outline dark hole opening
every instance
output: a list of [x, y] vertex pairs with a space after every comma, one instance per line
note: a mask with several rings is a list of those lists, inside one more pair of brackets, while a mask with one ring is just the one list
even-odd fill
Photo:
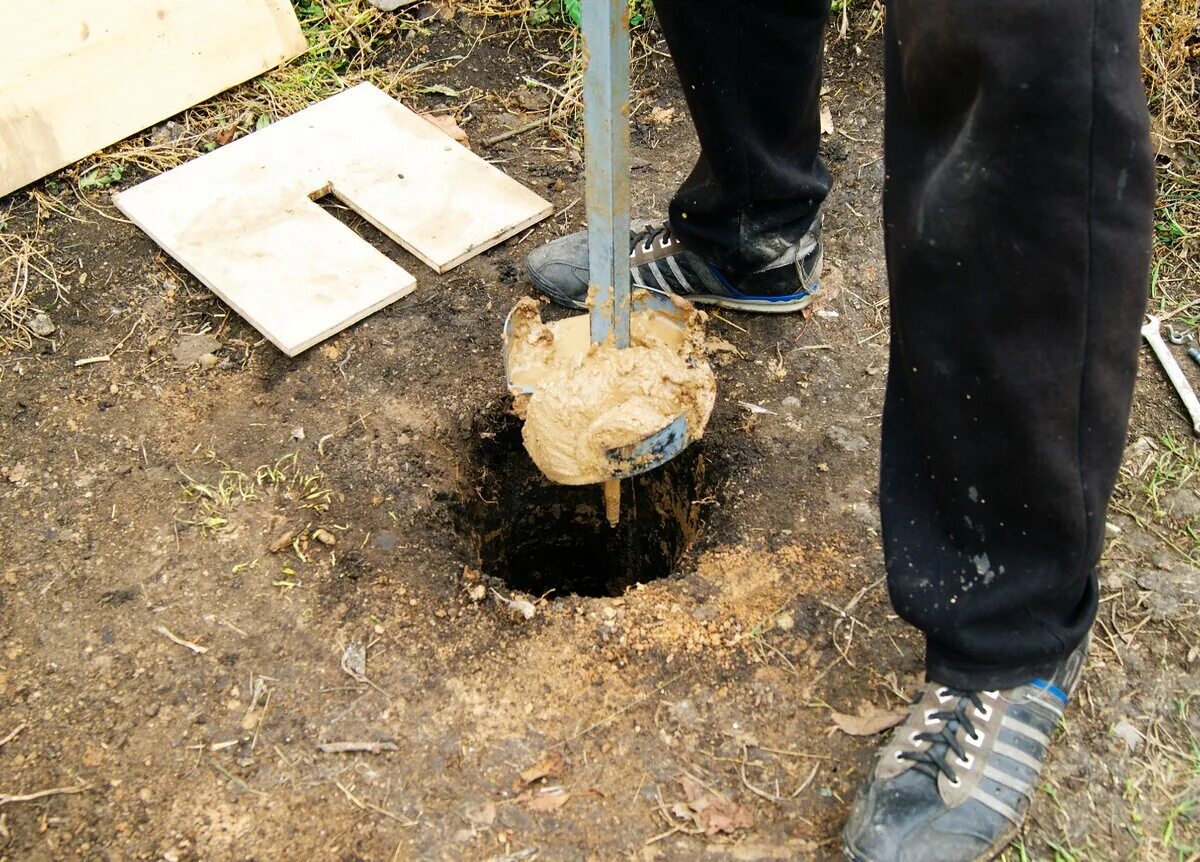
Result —
[[634, 584], [671, 576], [703, 528], [711, 482], [701, 444], [694, 444], [662, 468], [622, 482], [622, 518], [615, 529], [605, 519], [601, 485], [563, 486], [548, 482], [529, 458], [522, 444], [520, 422], [510, 415], [484, 432], [477, 449], [474, 475], [470, 475], [458, 513], [458, 530], [470, 545], [482, 574], [530, 595], [618, 596]]

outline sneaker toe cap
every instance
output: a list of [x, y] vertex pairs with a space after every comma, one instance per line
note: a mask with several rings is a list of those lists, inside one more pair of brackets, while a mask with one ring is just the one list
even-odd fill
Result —
[[536, 288], [556, 301], [577, 306], [586, 301], [588, 285], [588, 264], [586, 240], [581, 244], [575, 236], [567, 236], [536, 249], [527, 256], [526, 269], [529, 279]]
[[898, 781], [880, 782], [858, 797], [842, 835], [849, 855], [858, 862], [966, 862], [987, 857], [995, 824], [988, 822], [990, 812], [976, 812], [977, 806], [971, 803], [948, 810], [918, 782], [907, 782], [902, 779]]
[[536, 268], [531, 265], [527, 266], [527, 271], [530, 281], [538, 290], [557, 301], [574, 305], [586, 302], [588, 287], [586, 269], [581, 270], [572, 264], [559, 261], [547, 262]]

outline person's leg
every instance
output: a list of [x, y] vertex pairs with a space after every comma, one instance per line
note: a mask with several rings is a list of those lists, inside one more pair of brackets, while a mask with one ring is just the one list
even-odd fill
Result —
[[892, 359], [884, 417], [881, 504], [890, 595], [898, 613], [926, 634], [928, 672], [939, 682], [976, 689], [1009, 687], [1047, 672], [1081, 641], [1092, 624], [1097, 602], [1095, 567], [1104, 537], [1106, 508], [1123, 450], [1148, 281], [1154, 186], [1146, 104], [1139, 65], [1138, 0], [972, 0], [892, 0], [888, 8], [885, 225], [891, 295]]
[[[637, 230], [631, 238], [631, 275], [634, 285], [679, 295], [693, 301], [749, 311], [786, 312], [803, 309], [817, 292], [821, 258], [819, 209], [832, 180], [819, 157], [819, 100], [824, 33], [829, 0], [749, 0], [736, 4], [707, 0], [657, 0], [655, 6], [679, 73], [702, 150], [698, 163], [671, 203], [668, 221]], [[588, 286], [586, 234], [578, 233], [549, 242], [528, 255], [527, 272], [534, 286], [561, 305], [584, 308]]]
[[880, 501], [890, 597], [898, 613], [925, 633], [928, 685], [872, 767], [843, 831], [847, 852], [859, 862], [937, 859], [946, 862], [990, 859], [1014, 837], [1029, 807], [1053, 733], [1079, 677], [1097, 604], [1095, 567], [1104, 537], [1105, 512], [1123, 449], [1148, 278], [1153, 198], [1153, 171], [1139, 61], [1138, 0], [890, 0], [887, 13], [885, 230], [891, 291], [892, 356], [884, 416]]
[[751, 0], [733, 5], [722, 0], [657, 0], [655, 7], [674, 60], [701, 146], [699, 161], [670, 204], [670, 225], [687, 247], [726, 272], [739, 275], [769, 264], [797, 243], [810, 226], [832, 183], [819, 154], [821, 68], [829, 0]]

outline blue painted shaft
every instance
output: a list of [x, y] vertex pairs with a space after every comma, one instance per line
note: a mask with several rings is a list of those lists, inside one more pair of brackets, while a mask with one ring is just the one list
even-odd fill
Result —
[[586, 168], [586, 199], [589, 247], [589, 285], [594, 299], [590, 319], [590, 338], [594, 344], [612, 340], [619, 349], [630, 346], [629, 240], [630, 208], [630, 141], [629, 130], [630, 80], [630, 40], [628, 24], [628, 0], [582, 0], [582, 27], [587, 59], [584, 81], [584, 112]]

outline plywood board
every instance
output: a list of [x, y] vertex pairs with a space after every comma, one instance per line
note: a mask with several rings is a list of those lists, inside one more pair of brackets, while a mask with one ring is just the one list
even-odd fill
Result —
[[376, 88], [365, 83], [117, 195], [117, 207], [287, 354], [294, 355], [412, 290], [412, 277], [312, 202], [330, 192], [440, 273], [551, 214], [551, 205]]
[[289, 0], [34, 0], [0, 0], [0, 13], [5, 39], [0, 55], [0, 195], [12, 191], [303, 53], [308, 48]]

